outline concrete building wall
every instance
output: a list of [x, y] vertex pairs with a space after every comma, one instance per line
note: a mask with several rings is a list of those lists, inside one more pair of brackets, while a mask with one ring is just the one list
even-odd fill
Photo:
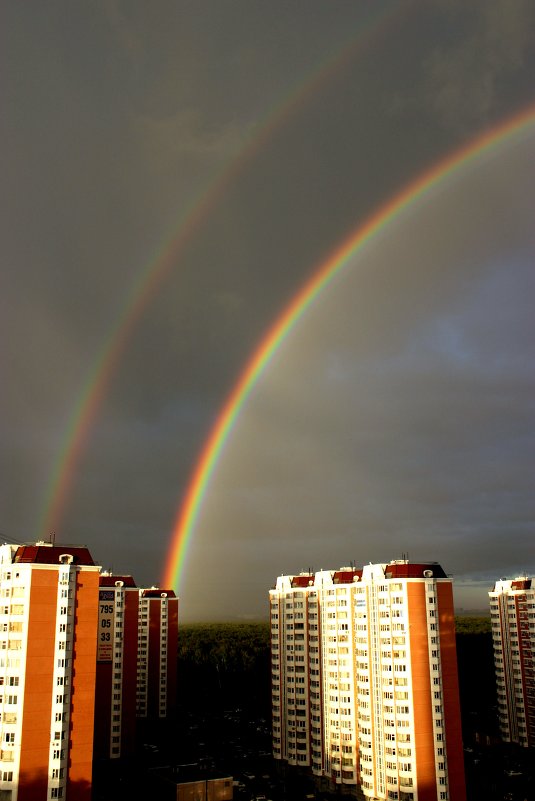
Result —
[[[397, 799], [401, 801], [465, 801], [465, 789], [453, 609], [452, 582], [437, 563], [416, 564], [401, 560], [384, 564], [280, 577], [270, 594], [273, 718], [273, 750], [275, 758], [309, 769], [314, 775], [328, 778], [334, 784], [359, 786], [364, 796], [374, 799]], [[297, 668], [303, 666], [304, 690], [300, 695]], [[305, 728], [299, 749], [300, 718]]]
[[489, 592], [500, 730], [502, 739], [506, 742], [513, 742], [525, 747], [535, 747], [535, 578], [522, 576], [512, 580], [502, 579], [496, 582], [493, 591]]
[[139, 611], [137, 677], [137, 719], [165, 721], [174, 714], [176, 702], [176, 665], [178, 638], [178, 599], [173, 591], [157, 588], [139, 590]]
[[13, 801], [69, 797], [69, 801], [86, 801], [91, 795], [98, 590], [98, 569], [86, 548], [37, 543], [31, 546], [0, 546], [0, 681], [2, 685], [0, 731], [2, 746], [0, 754], [0, 789], [3, 798]]

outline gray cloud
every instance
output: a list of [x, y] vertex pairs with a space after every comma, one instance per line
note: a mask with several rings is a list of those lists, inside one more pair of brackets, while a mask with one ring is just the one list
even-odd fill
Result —
[[440, 0], [436, 5], [443, 14], [443, 26], [448, 32], [443, 43], [437, 46], [424, 62], [428, 95], [433, 108], [445, 124], [452, 129], [467, 132], [474, 123], [486, 124], [493, 118], [501, 100], [504, 85], [522, 80], [534, 58], [533, 33], [535, 22], [535, 12], [529, 0], [500, 0], [494, 3], [476, 2], [467, 9], [465, 4]]
[[[281, 553], [293, 552], [292, 570], [325, 564], [387, 559], [407, 551], [420, 558], [437, 558], [461, 578], [471, 571], [489, 571], [501, 557], [501, 572], [513, 572], [519, 563], [530, 563], [534, 510], [530, 485], [533, 472], [533, 325], [529, 299], [533, 292], [531, 212], [534, 201], [530, 175], [523, 168], [531, 159], [533, 140], [506, 150], [494, 160], [491, 180], [485, 161], [427, 203], [419, 203], [402, 222], [353, 260], [346, 276], [310, 311], [262, 379], [243, 412], [223, 457], [198, 524], [197, 557], [202, 563], [207, 538], [236, 539], [242, 546], [232, 587], [261, 560], [249, 552], [257, 547], [275, 572]], [[508, 214], [510, 198], [502, 189], [512, 180], [516, 188], [515, 218], [505, 231], [494, 222]], [[485, 604], [485, 587], [479, 584], [478, 606]], [[192, 580], [201, 568], [191, 559]], [[511, 235], [521, 251], [512, 255]], [[503, 549], [504, 530], [509, 544], [507, 556]]]
[[[248, 358], [282, 308], [338, 243], [395, 193], [447, 153], [533, 100], [532, 11], [528, 3], [461, 2], [348, 4], [307, 3], [306, 15], [296, 4], [226, 3], [136, 5], [109, 1], [88, 6], [15, 4], [6, 9], [5, 112], [0, 120], [3, 160], [1, 181], [2, 313], [0, 462], [4, 535], [32, 539], [54, 467], [68, 437], [68, 423], [92, 380], [135, 284], [191, 221], [200, 197], [215, 196], [185, 246], [176, 250], [172, 270], [140, 314], [104, 394], [76, 466], [58, 538], [87, 542], [102, 563], [134, 572], [140, 582], [156, 582], [161, 571], [176, 511], [207, 433]], [[191, 545], [181, 604], [186, 616], [263, 614], [265, 591], [279, 572], [369, 558], [386, 559], [403, 551], [443, 560], [447, 570], [462, 575], [472, 599], [485, 576], [526, 563], [526, 534], [534, 517], [526, 481], [532, 471], [533, 385], [532, 269], [533, 141], [528, 135], [491, 152], [407, 212], [365, 248], [299, 324], [258, 385], [225, 449]]]

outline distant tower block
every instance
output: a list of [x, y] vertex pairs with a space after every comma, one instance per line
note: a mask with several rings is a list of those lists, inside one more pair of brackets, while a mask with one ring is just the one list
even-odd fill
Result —
[[132, 576], [102, 573], [99, 580], [99, 599], [97, 653], [97, 675], [95, 705], [95, 736], [94, 759], [114, 759], [133, 755], [135, 748], [138, 632], [139, 614], [139, 591]]
[[178, 631], [178, 599], [173, 590], [154, 588], [139, 590], [138, 660], [137, 675], [137, 718], [141, 720], [154, 721], [172, 718], [176, 709], [176, 682]]
[[535, 747], [535, 578], [522, 576], [512, 580], [501, 579], [496, 582], [493, 591], [489, 592], [497, 690], [500, 731], [504, 742], [513, 742], [525, 747]]

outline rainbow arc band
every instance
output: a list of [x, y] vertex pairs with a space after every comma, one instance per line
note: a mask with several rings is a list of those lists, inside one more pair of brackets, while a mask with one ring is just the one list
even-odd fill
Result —
[[404, 211], [413, 205], [442, 182], [464, 170], [475, 160], [482, 157], [510, 139], [531, 133], [531, 127], [535, 128], [535, 106], [531, 106], [500, 123], [440, 161], [393, 197], [346, 238], [343, 242], [313, 274], [290, 302], [272, 325], [253, 353], [223, 406], [203, 447], [177, 515], [164, 565], [161, 585], [178, 590], [187, 555], [187, 551], [209, 484], [227, 441], [242, 409], [261, 375], [292, 330], [321, 293], [350, 262], [352, 258]]
[[415, 3], [410, 0], [396, 0], [389, 5], [372, 7], [368, 15], [362, 19], [358, 27], [309, 73], [295, 82], [279, 101], [268, 109], [262, 120], [248, 131], [237, 153], [215, 173], [205, 187], [194, 197], [175, 222], [170, 235], [165, 238], [160, 249], [144, 268], [132, 285], [85, 378], [64, 430], [60, 445], [45, 492], [37, 524], [38, 538], [45, 539], [60, 526], [79, 462], [96, 417], [134, 331], [148, 306], [170, 273], [176, 268], [178, 259], [235, 180], [285, 122], [326, 86], [362, 48], [370, 47], [390, 26], [395, 24]]

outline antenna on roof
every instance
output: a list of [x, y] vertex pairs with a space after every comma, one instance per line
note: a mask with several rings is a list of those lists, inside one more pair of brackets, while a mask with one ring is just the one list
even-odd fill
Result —
[[50, 544], [55, 545], [55, 540], [56, 536], [55, 532], [50, 532], [49, 536], [49, 540]]

